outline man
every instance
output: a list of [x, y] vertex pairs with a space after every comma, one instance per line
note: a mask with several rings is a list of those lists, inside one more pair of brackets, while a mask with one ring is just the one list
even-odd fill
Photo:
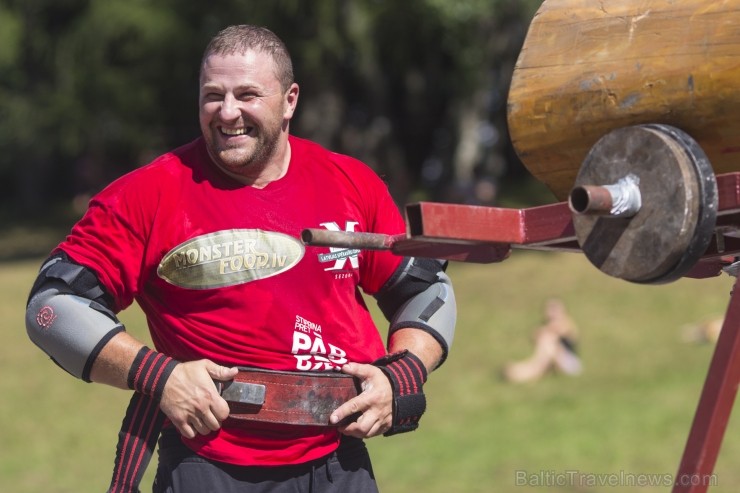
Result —
[[[247, 491], [377, 491], [363, 438], [414, 430], [425, 407], [422, 385], [427, 375], [444, 361], [453, 336], [456, 311], [453, 291], [440, 261], [399, 257], [386, 252], [306, 247], [297, 239], [304, 228], [397, 234], [404, 231], [404, 222], [381, 180], [365, 164], [289, 134], [289, 123], [295, 111], [299, 93], [288, 52], [281, 40], [265, 28], [243, 25], [225, 28], [207, 45], [201, 64], [199, 106], [201, 137], [116, 180], [91, 201], [88, 211], [43, 265], [29, 298], [26, 327], [32, 340], [66, 370], [81, 379], [135, 390], [120, 435], [110, 492], [135, 491], [161, 427], [156, 492]], [[265, 385], [266, 399], [280, 395], [281, 386], [299, 385], [284, 402], [269, 410], [261, 401], [241, 415], [221, 395], [217, 382], [230, 382], [251, 368], [263, 370], [276, 381]], [[315, 412], [322, 392], [302, 388], [294, 375], [316, 375], [324, 383], [339, 371], [354, 378], [359, 388], [325, 417]], [[156, 351], [127, 334], [115, 315], [136, 300], [146, 315]], [[374, 296], [391, 323], [386, 350], [358, 289]], [[297, 422], [307, 408], [317, 423]], [[282, 417], [274, 422], [266, 417], [271, 411]]]

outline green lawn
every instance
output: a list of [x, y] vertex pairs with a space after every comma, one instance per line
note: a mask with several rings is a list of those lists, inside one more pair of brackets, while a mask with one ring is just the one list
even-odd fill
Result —
[[[453, 264], [449, 270], [456, 287], [460, 315], [455, 343], [448, 361], [426, 385], [429, 407], [417, 432], [369, 441], [382, 492], [668, 492], [669, 486], [640, 487], [626, 484], [642, 475], [655, 482], [676, 472], [713, 348], [682, 341], [683, 326], [724, 313], [733, 280], [726, 275], [710, 280], [684, 279], [666, 286], [640, 286], [603, 276], [582, 255], [515, 251], [505, 263], [489, 265]], [[0, 264], [0, 315], [5, 322], [4, 343], [0, 348], [0, 491], [11, 493], [80, 493], [105, 491], [111, 471], [117, 431], [129, 396], [124, 392], [93, 384], [84, 384], [63, 373], [26, 339], [23, 321], [23, 304], [41, 259]], [[584, 373], [578, 377], [552, 375], [534, 384], [510, 385], [499, 379], [501, 367], [508, 361], [527, 357], [532, 349], [531, 334], [542, 320], [542, 303], [552, 295], [563, 299], [580, 329]], [[740, 435], [734, 419], [730, 423], [716, 470], [718, 485], [710, 488], [711, 493], [735, 492], [740, 481]], [[131, 332], [146, 338], [141, 314], [134, 308], [121, 315]], [[616, 481], [615, 486], [593, 486], [599, 480]], [[150, 467], [145, 478], [147, 492], [155, 467]]]

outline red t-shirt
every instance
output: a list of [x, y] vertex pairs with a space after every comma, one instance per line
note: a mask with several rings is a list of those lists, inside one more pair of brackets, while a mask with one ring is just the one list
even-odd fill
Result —
[[[136, 300], [145, 312], [155, 349], [183, 362], [207, 358], [225, 366], [244, 365], [278, 370], [311, 371], [333, 370], [348, 361], [368, 363], [385, 353], [384, 344], [358, 289], [372, 295], [388, 280], [402, 259], [388, 252], [351, 250], [325, 247], [303, 247], [299, 234], [306, 228], [396, 234], [404, 232], [404, 222], [384, 183], [371, 169], [359, 161], [291, 136], [291, 159], [287, 175], [261, 189], [240, 185], [220, 172], [209, 159], [203, 139], [196, 140], [116, 180], [91, 200], [89, 209], [60, 246], [74, 260], [94, 270], [114, 300], [118, 312]], [[336, 448], [339, 437], [336, 429], [254, 424], [250, 429], [229, 427], [185, 442], [203, 456], [240, 465], [272, 465], [298, 463], [324, 456]]]

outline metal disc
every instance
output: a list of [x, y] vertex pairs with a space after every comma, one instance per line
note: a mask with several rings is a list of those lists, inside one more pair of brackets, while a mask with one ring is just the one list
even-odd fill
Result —
[[712, 167], [699, 145], [685, 132], [667, 125], [651, 124], [620, 128], [604, 136], [592, 147], [579, 172], [574, 187], [612, 185], [628, 175], [638, 178], [642, 204], [640, 210], [630, 218], [574, 213], [573, 220], [577, 238], [582, 250], [592, 264], [608, 275], [633, 282], [654, 284], [674, 281], [686, 274], [706, 250], [713, 235], [717, 211], [717, 187]]

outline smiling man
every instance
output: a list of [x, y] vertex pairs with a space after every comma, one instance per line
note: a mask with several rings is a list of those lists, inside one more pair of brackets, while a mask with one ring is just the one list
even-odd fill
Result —
[[[383, 182], [363, 163], [288, 134], [299, 96], [289, 55], [282, 41], [264, 27], [242, 25], [225, 28], [209, 43], [201, 62], [199, 110], [201, 137], [116, 180], [91, 200], [89, 210], [43, 264], [28, 301], [26, 323], [29, 337], [60, 366], [79, 379], [135, 390], [120, 432], [110, 493], [135, 491], [158, 438], [159, 463], [153, 491], [174, 493], [287, 491], [360, 492], [378, 491], [363, 439], [415, 430], [426, 405], [422, 387], [429, 373], [443, 362], [453, 339], [456, 311], [454, 295], [442, 261], [398, 257], [388, 252], [307, 248], [298, 240], [305, 227], [399, 235], [406, 227]], [[115, 314], [136, 301], [145, 313], [155, 349], [151, 349], [127, 333]], [[383, 342], [359, 291], [373, 295], [390, 322], [387, 341]]]
[[[270, 182], [282, 178], [287, 171], [290, 159], [290, 147], [288, 143], [288, 125], [297, 105], [299, 89], [297, 84], [292, 81], [292, 69], [284, 61], [279, 75], [278, 63], [269, 52], [249, 50], [242, 54], [231, 54], [228, 50], [222, 55], [209, 55], [203, 60], [200, 84], [200, 125], [209, 153], [215, 164], [228, 174], [241, 182], [260, 188]], [[214, 50], [219, 50], [220, 45], [215, 42]], [[263, 69], [272, 66], [272, 71]]]

